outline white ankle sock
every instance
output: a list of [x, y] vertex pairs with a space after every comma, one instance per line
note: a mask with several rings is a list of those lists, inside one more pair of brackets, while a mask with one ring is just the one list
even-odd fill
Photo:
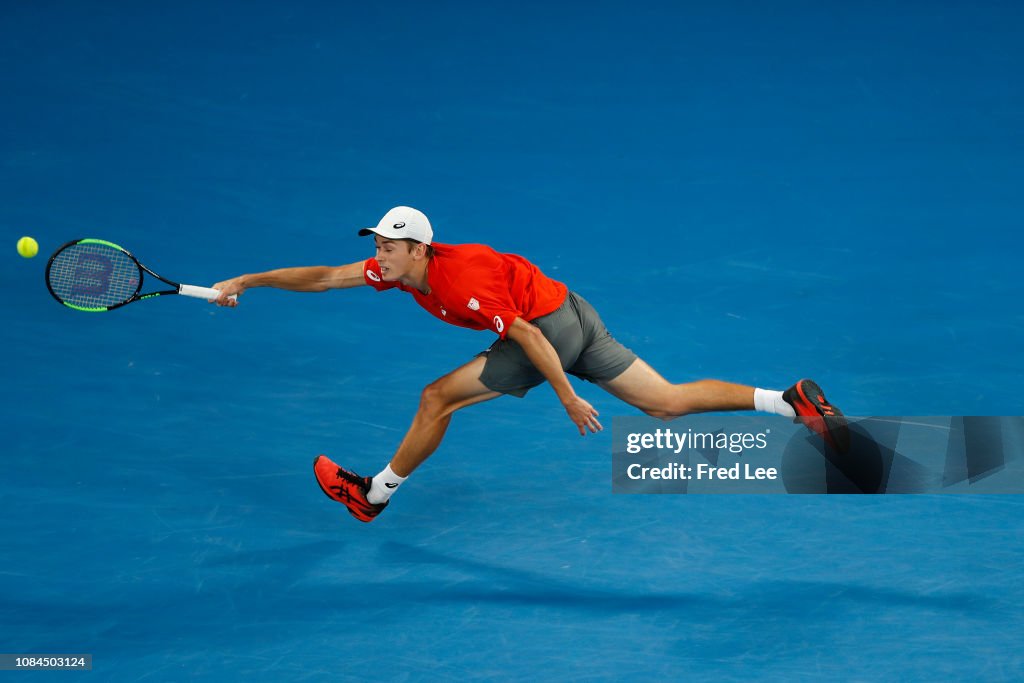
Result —
[[755, 410], [762, 412], [772, 413], [788, 417], [795, 417], [796, 413], [792, 406], [783, 399], [783, 392], [763, 389], [755, 388], [754, 395]]
[[399, 485], [405, 481], [408, 477], [401, 477], [393, 472], [390, 464], [372, 479], [372, 485], [367, 494], [367, 500], [372, 504], [380, 504], [386, 502], [397, 489]]

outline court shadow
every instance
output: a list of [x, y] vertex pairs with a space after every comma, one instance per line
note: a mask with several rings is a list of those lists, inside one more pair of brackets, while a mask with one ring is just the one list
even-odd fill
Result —
[[[582, 579], [519, 569], [475, 559], [450, 556], [405, 543], [385, 542], [376, 549], [360, 546], [371, 572], [359, 563], [342, 565], [334, 572], [324, 570], [341, 551], [337, 544], [283, 548], [279, 554], [250, 553], [237, 559], [227, 555], [208, 564], [219, 569], [237, 567], [236, 573], [204, 573], [192, 587], [179, 583], [168, 589], [163, 581], [128, 583], [115, 592], [108, 587], [89, 594], [24, 597], [0, 591], [0, 627], [19, 634], [19, 645], [38, 648], [55, 639], [73, 641], [83, 647], [100, 647], [112, 658], [171, 642], [178, 652], [199, 652], [243, 641], [249, 647], [274, 646], [283, 631], [315, 630], [341, 632], [365, 627], [351, 615], [372, 613], [375, 626], [383, 628], [392, 622], [405, 623], [416, 606], [442, 609], [432, 614], [463, 614], [465, 607], [495, 608], [491, 618], [536, 618], [537, 610], [549, 609], [588, 624], [595, 618], [640, 613], [708, 629], [735, 623], [831, 624], [856, 615], [905, 613], [921, 615], [999, 619], [1000, 603], [980, 593], [921, 591], [858, 584], [850, 581], [752, 580], [738, 578], [724, 588], [658, 591], [645, 589], [619, 575]], [[305, 555], [305, 570], [296, 576], [288, 557]]]
[[849, 426], [850, 442], [848, 451], [842, 454], [830, 447], [817, 435], [809, 433], [800, 434], [789, 441], [784, 451], [781, 463], [781, 474], [787, 493], [828, 494], [873, 494], [885, 492], [885, 486], [894, 456], [893, 450], [879, 444], [861, 425], [851, 422]]
[[383, 545], [380, 550], [382, 560], [407, 563], [440, 565], [473, 577], [440, 590], [432, 590], [419, 597], [422, 602], [457, 602], [560, 607], [590, 612], [618, 613], [686, 610], [697, 614], [707, 609], [716, 614], [723, 611], [744, 612], [770, 610], [779, 613], [805, 614], [809, 605], [827, 605], [829, 610], [867, 606], [912, 608], [979, 613], [993, 610], [993, 602], [982, 595], [963, 592], [936, 594], [869, 586], [853, 583], [791, 580], [787, 581], [751, 581], [726, 595], [700, 592], [651, 592], [630, 590], [628, 586], [604, 589], [584, 586], [570, 580], [464, 558], [455, 558], [411, 545], [392, 542]]

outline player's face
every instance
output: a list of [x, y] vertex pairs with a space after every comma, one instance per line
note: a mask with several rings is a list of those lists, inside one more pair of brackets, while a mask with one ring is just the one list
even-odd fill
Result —
[[395, 281], [409, 273], [413, 265], [414, 259], [414, 254], [405, 242], [398, 242], [375, 235], [376, 251], [375, 258], [380, 266], [383, 281]]

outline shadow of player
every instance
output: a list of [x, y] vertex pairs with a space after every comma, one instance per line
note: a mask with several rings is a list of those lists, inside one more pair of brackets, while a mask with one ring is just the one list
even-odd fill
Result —
[[887, 477], [893, 458], [893, 451], [877, 443], [867, 431], [858, 424], [851, 422], [849, 426], [850, 445], [848, 451], [840, 453], [825, 443], [817, 434], [803, 433], [795, 437], [787, 444], [782, 458], [781, 473], [784, 485], [788, 493], [868, 494], [884, 493]]

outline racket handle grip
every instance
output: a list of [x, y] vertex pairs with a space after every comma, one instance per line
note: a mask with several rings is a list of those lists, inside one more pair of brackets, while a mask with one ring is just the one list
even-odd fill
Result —
[[[218, 299], [221, 293], [218, 289], [181, 284], [178, 291], [179, 295], [208, 300]], [[237, 299], [237, 296], [233, 295], [229, 298]]]

